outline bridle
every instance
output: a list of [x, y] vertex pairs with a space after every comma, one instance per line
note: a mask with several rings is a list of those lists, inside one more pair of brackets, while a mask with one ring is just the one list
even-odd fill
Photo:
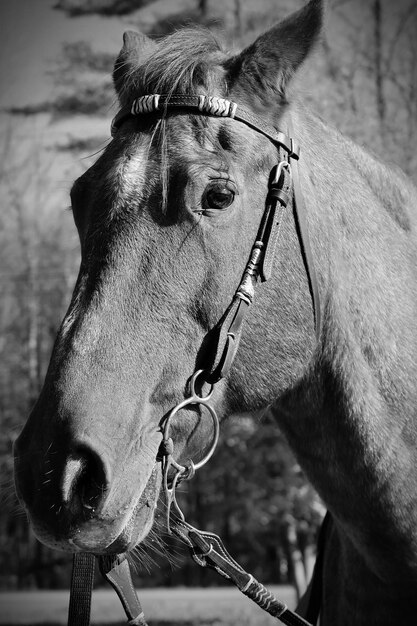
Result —
[[[163, 486], [167, 507], [167, 528], [188, 545], [193, 558], [199, 565], [212, 568], [236, 584], [242, 592], [271, 614], [290, 626], [311, 626], [311, 624], [289, 609], [239, 566], [228, 553], [217, 535], [199, 530], [187, 523], [176, 499], [176, 488], [181, 481], [188, 479], [212, 457], [219, 438], [219, 419], [211, 403], [214, 386], [229, 373], [237, 351], [246, 313], [253, 301], [258, 280], [266, 281], [271, 275], [284, 212], [288, 204], [292, 202], [299, 240], [312, 298], [316, 335], [318, 339], [321, 325], [318, 283], [308, 235], [305, 205], [301, 191], [298, 170], [299, 148], [292, 138], [291, 120], [288, 124], [288, 135], [278, 131], [246, 108], [226, 99], [204, 95], [171, 94], [167, 95], [152, 94], [136, 98], [130, 107], [121, 108], [112, 123], [112, 135], [116, 134], [122, 124], [133, 117], [154, 114], [165, 116], [172, 112], [230, 118], [245, 124], [270, 140], [278, 149], [278, 164], [273, 167], [269, 179], [265, 207], [255, 240], [241, 280], [229, 306], [211, 334], [212, 339], [210, 356], [204, 366], [193, 374], [189, 383], [189, 394], [161, 422], [162, 440], [158, 457], [162, 464]], [[208, 411], [213, 424], [213, 436], [209, 449], [199, 462], [188, 461], [184, 466], [176, 460], [171, 430], [172, 422], [179, 412], [191, 406]], [[114, 587], [123, 604], [130, 624], [147, 625], [131, 581], [128, 563], [123, 554], [110, 557], [100, 557], [100, 568], [103, 575]], [[68, 626], [83, 626], [88, 623], [95, 555], [75, 554], [70, 601]], [[202, 392], [207, 383], [210, 387], [207, 393]], [[316, 621], [317, 615], [312, 615], [312, 621]]]

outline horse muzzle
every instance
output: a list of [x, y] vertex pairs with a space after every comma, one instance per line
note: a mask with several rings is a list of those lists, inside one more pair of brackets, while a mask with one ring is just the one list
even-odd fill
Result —
[[71, 446], [71, 452], [62, 454], [62, 446], [52, 445], [42, 454], [27, 449], [20, 437], [15, 444], [15, 479], [17, 494], [26, 511], [34, 532], [39, 540], [50, 547], [70, 552], [83, 551], [105, 554], [127, 551], [145, 538], [152, 526], [161, 483], [161, 467], [154, 462], [148, 468], [142, 467], [137, 481], [126, 475], [127, 468], [122, 466], [112, 470], [104, 460], [105, 456], [86, 440]]

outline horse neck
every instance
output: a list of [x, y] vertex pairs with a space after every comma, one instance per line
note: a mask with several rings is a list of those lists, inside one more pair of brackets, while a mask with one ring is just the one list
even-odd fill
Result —
[[364, 567], [380, 580], [417, 580], [417, 568], [404, 553], [408, 549], [417, 555], [417, 482], [416, 355], [417, 319], [415, 302], [416, 278], [415, 231], [409, 209], [417, 200], [415, 191], [402, 175], [394, 172], [312, 116], [294, 110], [292, 114], [296, 139], [301, 142], [300, 176], [307, 207], [310, 237], [320, 282], [322, 313], [321, 335], [308, 374], [276, 403], [275, 414], [305, 471], [333, 514], [342, 537], [348, 540], [343, 552], [351, 566], [360, 552]]

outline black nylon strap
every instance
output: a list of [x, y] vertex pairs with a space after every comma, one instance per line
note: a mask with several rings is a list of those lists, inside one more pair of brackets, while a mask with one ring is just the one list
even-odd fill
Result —
[[73, 565], [71, 581], [69, 609], [68, 616], [68, 626], [89, 626], [90, 622], [91, 602], [91, 598], [94, 580], [95, 562], [95, 556], [90, 553], [75, 553], [73, 557]]
[[[93, 588], [96, 557], [90, 553], [74, 553], [68, 617], [68, 626], [90, 626], [91, 601]], [[111, 555], [99, 558], [100, 571], [104, 578], [110, 583], [117, 593], [122, 603], [130, 626], [147, 626], [143, 612], [132, 581], [129, 564], [124, 555]]]

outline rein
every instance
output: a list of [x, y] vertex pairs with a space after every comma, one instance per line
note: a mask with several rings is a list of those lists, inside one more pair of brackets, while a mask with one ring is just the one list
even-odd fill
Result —
[[[219, 438], [219, 418], [210, 402], [215, 385], [228, 374], [235, 358], [246, 313], [253, 301], [258, 280], [265, 281], [272, 275], [273, 263], [285, 208], [291, 200], [297, 225], [297, 231], [312, 298], [316, 336], [318, 340], [321, 325], [318, 283], [308, 235], [305, 204], [301, 191], [298, 169], [299, 148], [292, 138], [292, 127], [289, 123], [289, 136], [270, 126], [244, 107], [225, 99], [201, 95], [193, 96], [181, 94], [163, 95], [154, 94], [138, 97], [130, 107], [121, 109], [114, 119], [111, 126], [113, 136], [123, 123], [134, 116], [161, 113], [165, 115], [173, 111], [186, 114], [192, 112], [203, 115], [235, 119], [267, 137], [278, 148], [278, 163], [271, 171], [264, 211], [252, 249], [241, 280], [230, 304], [222, 318], [212, 332], [214, 339], [210, 359], [205, 368], [197, 370], [190, 379], [188, 397], [172, 409], [161, 425], [162, 439], [158, 457], [162, 464], [163, 486], [167, 507], [167, 529], [188, 545], [193, 559], [200, 566], [213, 568], [221, 575], [230, 580], [245, 594], [265, 610], [288, 626], [312, 626], [309, 622], [293, 612], [240, 566], [228, 553], [217, 535], [199, 530], [187, 523], [176, 498], [176, 488], [181, 481], [190, 479], [213, 455]], [[208, 411], [213, 424], [213, 437], [208, 451], [202, 459], [195, 463], [190, 460], [187, 465], [182, 465], [175, 459], [173, 439], [170, 435], [172, 421], [179, 412], [191, 405]], [[88, 626], [95, 565], [95, 555], [76, 552], [73, 563], [68, 626]], [[146, 626], [144, 615], [133, 585], [126, 555], [99, 556], [100, 571], [117, 592], [125, 610], [129, 624]], [[204, 396], [202, 390], [205, 382], [211, 386]], [[319, 603], [318, 608], [310, 619], [316, 622]]]

